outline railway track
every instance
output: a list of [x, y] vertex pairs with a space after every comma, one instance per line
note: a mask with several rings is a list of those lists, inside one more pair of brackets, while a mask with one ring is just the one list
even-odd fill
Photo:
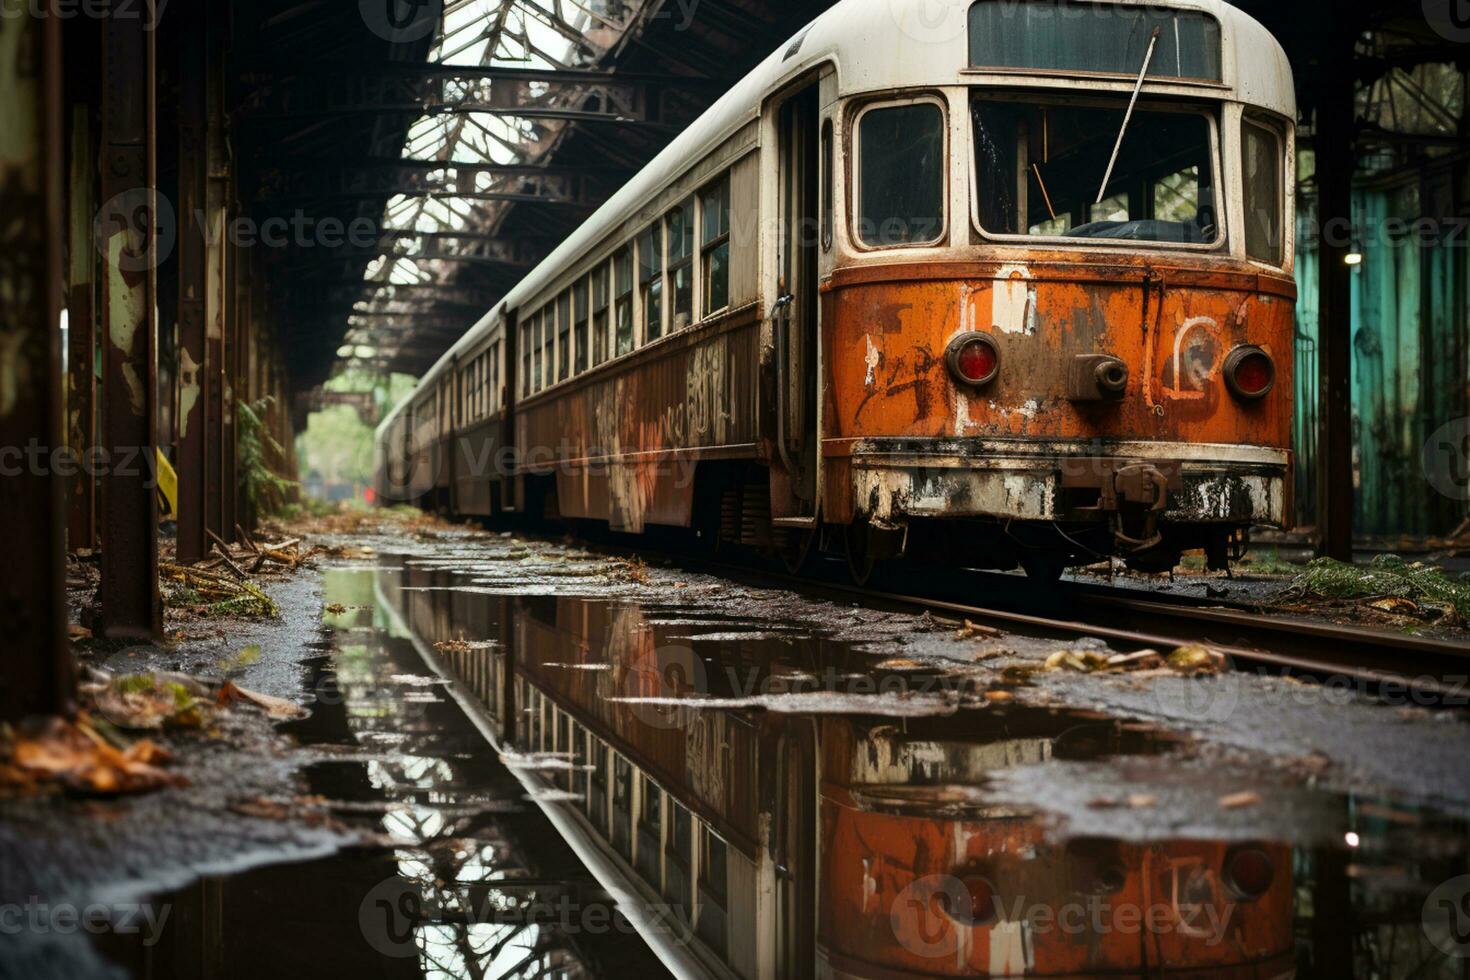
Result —
[[[1236, 667], [1352, 684], [1367, 695], [1401, 697], [1413, 695], [1413, 703], [1429, 707], [1463, 707], [1470, 704], [1470, 643], [1390, 632], [1267, 613], [1253, 607], [1209, 604], [1175, 596], [1167, 600], [1139, 597], [1116, 589], [1063, 581], [1056, 590], [1038, 592], [1034, 583], [1018, 576], [976, 571], [907, 573], [902, 590], [857, 586], [836, 580], [835, 572], [818, 565], [814, 574], [799, 575], [670, 554], [691, 568], [769, 581], [774, 578], [798, 587], [826, 591], [849, 599], [926, 610], [1000, 628], [1070, 640], [1093, 636], [1125, 649], [1161, 648], [1165, 651], [1184, 644], [1202, 643], [1229, 656]], [[961, 596], [985, 595], [983, 602]]]

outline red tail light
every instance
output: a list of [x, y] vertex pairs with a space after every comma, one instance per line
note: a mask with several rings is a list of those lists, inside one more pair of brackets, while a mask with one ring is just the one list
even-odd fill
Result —
[[946, 361], [953, 376], [961, 383], [972, 386], [982, 386], [990, 382], [999, 371], [999, 351], [990, 335], [976, 332], [968, 332], [953, 338], [946, 351]]
[[1259, 846], [1245, 845], [1233, 848], [1225, 855], [1224, 882], [1236, 897], [1243, 900], [1254, 900], [1260, 898], [1271, 886], [1274, 876], [1274, 869], [1270, 858]]
[[1225, 381], [1232, 394], [1239, 398], [1252, 400], [1264, 397], [1274, 385], [1275, 373], [1274, 361], [1262, 348], [1252, 345], [1235, 347], [1227, 356], [1224, 366]]
[[989, 880], [977, 874], [968, 874], [958, 880], [962, 891], [956, 894], [952, 888], [946, 888], [944, 895], [944, 913], [957, 923], [964, 926], [984, 926], [997, 919], [997, 904], [994, 889]]

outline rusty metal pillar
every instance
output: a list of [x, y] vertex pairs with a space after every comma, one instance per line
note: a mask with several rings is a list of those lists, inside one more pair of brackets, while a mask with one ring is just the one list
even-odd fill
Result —
[[206, 132], [204, 141], [204, 207], [206, 216], [204, 288], [204, 374], [208, 388], [203, 401], [205, 527], [225, 540], [233, 539], [233, 515], [228, 503], [235, 487], [229, 463], [233, 450], [229, 437], [229, 369], [226, 338], [234, 317], [228, 306], [228, 277], [233, 276], [232, 248], [227, 232], [230, 199], [229, 190], [230, 177], [224, 103], [224, 52], [222, 28], [218, 17], [208, 17], [205, 27], [207, 57], [205, 92]]
[[154, 121], [155, 35], [147, 17], [107, 16], [103, 26], [102, 146], [100, 156], [103, 203], [96, 229], [104, 256], [101, 323], [103, 340], [103, 445], [108, 465], [102, 480], [102, 539], [101, 629], [108, 637], [150, 639], [160, 636], [156, 483], [156, 270], [161, 242], [170, 244], [175, 230], [171, 203], [157, 198]]
[[0, 531], [12, 558], [0, 570], [0, 620], [6, 624], [6, 643], [0, 655], [0, 718], [63, 710], [72, 696], [73, 676], [65, 637], [64, 548], [65, 507], [62, 482], [55, 473], [58, 449], [62, 446], [60, 321], [63, 287], [62, 238], [68, 228], [63, 216], [62, 81], [60, 22], [55, 16], [0, 17], [0, 78], [0, 112], [7, 130], [24, 138], [0, 145], [0, 213], [8, 218], [0, 235], [0, 339], [9, 355], [0, 361]]
[[212, 77], [208, 60], [210, 48], [203, 40], [210, 6], [201, 2], [179, 12], [183, 25], [179, 32], [178, 177], [178, 313], [179, 327], [177, 381], [178, 457], [177, 558], [186, 563], [202, 560], [210, 552], [206, 528], [218, 531], [218, 524], [208, 524], [208, 461], [210, 444], [219, 438], [211, 432], [208, 408], [213, 387], [207, 367], [207, 315], [209, 231], [215, 224], [207, 194], [209, 163], [206, 143], [209, 133], [208, 79]]
[[[249, 324], [241, 322], [238, 309], [227, 303], [232, 291], [224, 288], [221, 294], [220, 341], [220, 376], [222, 386], [221, 417], [220, 491], [218, 495], [223, 538], [233, 540], [235, 524], [242, 522], [240, 481], [237, 472], [237, 407], [240, 394], [238, 364], [238, 349], [241, 332], [249, 329]], [[221, 253], [222, 271], [227, 271], [232, 257], [238, 265], [239, 250], [223, 249]]]
[[[94, 549], [96, 542], [96, 480], [90, 454], [96, 445], [96, 277], [98, 257], [93, 238], [93, 220], [97, 210], [96, 133], [93, 124], [92, 109], [81, 92], [70, 104], [68, 203], [68, 258], [66, 303], [68, 319], [67, 354], [67, 392], [65, 414], [67, 444], [77, 455], [78, 465], [67, 481], [68, 517], [67, 547], [73, 551]], [[75, 68], [69, 77], [83, 74]]]
[[1319, 553], [1343, 561], [1351, 561], [1354, 502], [1351, 417], [1351, 359], [1352, 341], [1350, 269], [1345, 260], [1352, 246], [1352, 177], [1355, 167], [1353, 38], [1335, 30], [1324, 40], [1314, 116], [1319, 226], [1319, 308], [1318, 331], [1319, 411], [1317, 484]]

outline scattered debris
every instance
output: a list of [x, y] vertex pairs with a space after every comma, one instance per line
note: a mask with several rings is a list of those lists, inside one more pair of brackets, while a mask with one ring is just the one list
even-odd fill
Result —
[[466, 639], [462, 635], [454, 639], [439, 641], [434, 644], [435, 649], [445, 653], [458, 654], [468, 653], [477, 650], [491, 649], [494, 645], [494, 641], [486, 640], [471, 641]]
[[17, 731], [0, 727], [0, 794], [37, 793], [57, 786], [69, 792], [93, 795], [113, 795], [142, 792], [168, 786], [188, 785], [186, 777], [160, 768], [172, 760], [167, 751], [148, 739], [132, 742], [103, 736], [88, 713], [81, 711], [75, 721], [52, 717], [32, 728]]
[[220, 687], [215, 697], [216, 704], [223, 705], [245, 701], [263, 709], [271, 720], [293, 720], [305, 717], [310, 713], [303, 707], [290, 700], [250, 690], [239, 686], [230, 681], [225, 681]]
[[1111, 809], [1125, 806], [1132, 809], [1141, 809], [1154, 807], [1158, 799], [1154, 795], [1146, 793], [1133, 793], [1121, 798], [1111, 797], [1101, 797], [1090, 800], [1087, 805], [1094, 809]]
[[210, 570], [205, 564], [185, 565], [165, 562], [160, 564], [160, 576], [169, 587], [164, 588], [164, 602], [172, 610], [186, 610], [203, 616], [234, 616], [248, 618], [274, 618], [280, 614], [276, 603], [257, 585], [245, 578], [235, 578]]
[[1164, 659], [1158, 651], [1151, 649], [1146, 649], [1128, 654], [1119, 654], [1108, 658], [1107, 665], [1110, 669], [1135, 670], [1156, 669], [1164, 666]]
[[97, 713], [113, 725], [126, 730], [159, 730], [165, 728], [199, 728], [203, 726], [210, 703], [207, 699], [208, 691], [199, 681], [187, 675], [163, 672], [122, 675], [105, 684], [93, 685], [94, 703]]
[[1237, 809], [1255, 806], [1262, 802], [1261, 796], [1254, 791], [1247, 790], [1225, 795], [1219, 798], [1217, 802], [1220, 807], [1226, 809]]
[[331, 615], [341, 615], [347, 612], [347, 608], [344, 604], [335, 602], [325, 605], [324, 612]]
[[977, 636], [991, 638], [1003, 635], [1001, 630], [972, 622], [968, 619], [965, 619], [961, 628], [956, 631], [955, 637], [960, 640], [973, 638]]
[[1223, 654], [1202, 645], [1192, 644], [1178, 647], [1168, 655], [1165, 662], [1170, 669], [1176, 672], [1190, 675], [1211, 674], [1218, 673], [1226, 668], [1228, 664]]
[[1108, 667], [1108, 657], [1094, 651], [1068, 649], [1054, 652], [1044, 662], [1043, 669], [1047, 671], [1057, 671], [1061, 670], [1091, 673]]
[[610, 563], [610, 574], [615, 579], [641, 585], [651, 584], [651, 575], [645, 563], [640, 558], [635, 557], [626, 559], [616, 559]]

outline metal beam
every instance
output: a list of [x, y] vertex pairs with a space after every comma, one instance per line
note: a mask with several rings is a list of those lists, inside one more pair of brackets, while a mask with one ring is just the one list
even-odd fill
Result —
[[271, 180], [271, 187], [255, 195], [252, 211], [259, 212], [298, 202], [404, 196], [432, 196], [455, 197], [478, 193], [508, 194], [553, 201], [594, 201], [599, 203], [607, 197], [617, 182], [610, 178], [597, 182], [585, 173], [561, 175], [548, 172], [503, 176], [488, 186], [482, 186], [476, 177], [483, 172], [441, 167], [442, 176], [426, 168], [345, 170], [330, 163], [319, 167], [277, 176]]
[[1354, 149], [1355, 97], [1351, 71], [1354, 41], [1352, 34], [1335, 29], [1322, 41], [1324, 56], [1316, 76], [1319, 80], [1315, 104], [1314, 145], [1317, 151], [1318, 222], [1322, 232], [1319, 242], [1318, 363], [1319, 374], [1317, 508], [1320, 554], [1343, 561], [1351, 561], [1354, 502], [1351, 418], [1351, 274], [1346, 262], [1352, 218], [1351, 183], [1356, 161]]
[[[178, 223], [178, 359], [176, 405], [178, 425], [177, 484], [177, 559], [184, 563], [196, 562], [208, 556], [207, 518], [209, 481], [207, 461], [209, 444], [219, 437], [206, 422], [207, 410], [215, 387], [207, 367], [208, 330], [206, 325], [207, 261], [207, 234], [198, 221], [186, 220]], [[196, 4], [186, 8], [168, 28], [181, 27], [180, 36], [173, 36], [179, 53], [178, 146], [178, 195], [180, 214], [204, 214], [206, 226], [211, 219], [207, 212], [208, 156], [204, 149], [208, 135], [208, 47], [201, 40], [210, 4]]]
[[155, 32], [144, 30], [144, 17], [107, 16], [102, 23], [104, 82], [102, 89], [102, 212], [99, 216], [101, 245], [105, 256], [102, 317], [104, 426], [103, 445], [109, 461], [103, 484], [101, 627], [107, 637], [152, 640], [161, 636], [161, 612], [158, 589], [157, 510], [154, 475], [156, 444], [156, 275], [158, 218], [154, 121]]
[[[96, 285], [98, 257], [93, 238], [93, 221], [98, 208], [97, 187], [96, 137], [89, 100], [95, 97], [95, 76], [75, 71], [69, 82], [79, 87], [69, 98], [71, 121], [68, 204], [69, 208], [67, 306], [68, 321], [67, 390], [66, 421], [68, 446], [81, 455], [98, 445], [96, 427]], [[67, 546], [70, 550], [95, 549], [97, 533], [97, 500], [95, 475], [85, 468], [79, 468], [69, 481]]]
[[[0, 618], [6, 625], [6, 644], [0, 658], [0, 719], [64, 711], [74, 694], [73, 670], [65, 636], [65, 505], [55, 452], [62, 444], [59, 329], [62, 289], [63, 190], [61, 21], [53, 16], [22, 15], [0, 17], [0, 49], [11, 57], [9, 83], [0, 87], [0, 109], [10, 133], [24, 136], [7, 144], [7, 166], [0, 168], [0, 212], [10, 218], [4, 247], [0, 247], [0, 291], [9, 299], [0, 306], [0, 330], [11, 353], [4, 368], [5, 397], [0, 397], [0, 443], [5, 471], [0, 478], [0, 531], [11, 554], [0, 570]], [[27, 460], [26, 449], [32, 445], [42, 451]]]

